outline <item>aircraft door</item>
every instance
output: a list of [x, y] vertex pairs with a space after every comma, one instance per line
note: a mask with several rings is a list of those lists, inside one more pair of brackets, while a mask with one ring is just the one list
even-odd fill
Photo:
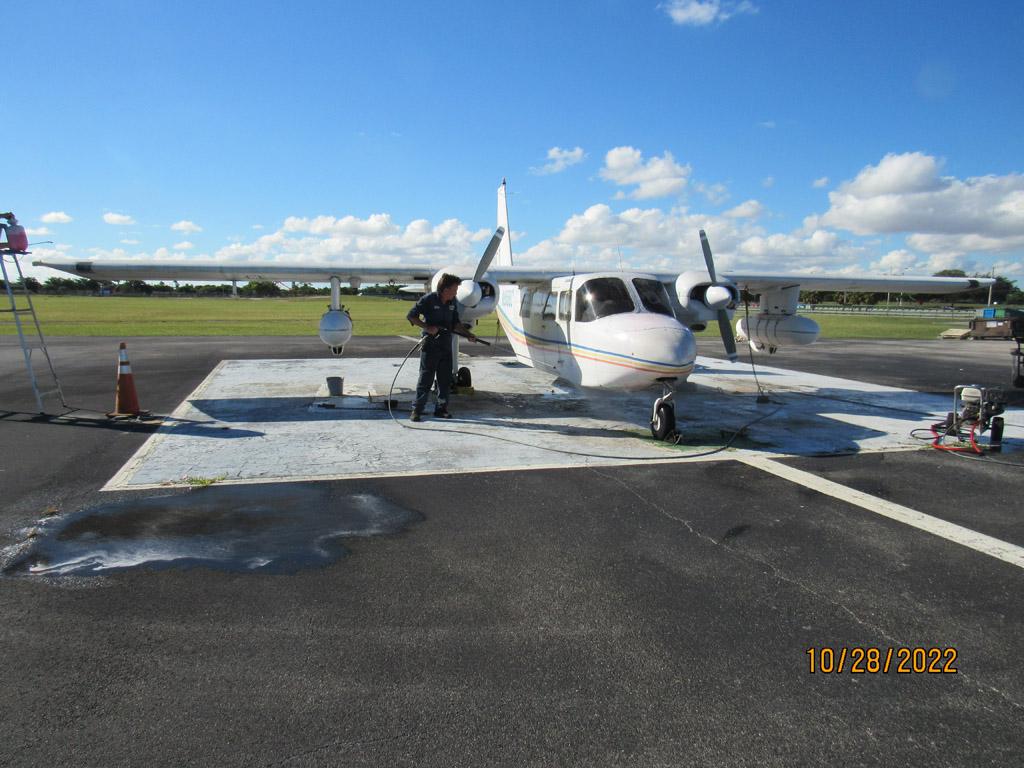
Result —
[[552, 282], [552, 293], [554, 300], [555, 319], [554, 324], [554, 335], [557, 343], [556, 348], [552, 350], [553, 364], [557, 372], [564, 377], [572, 379], [572, 373], [575, 363], [571, 350], [573, 277], [559, 278]]

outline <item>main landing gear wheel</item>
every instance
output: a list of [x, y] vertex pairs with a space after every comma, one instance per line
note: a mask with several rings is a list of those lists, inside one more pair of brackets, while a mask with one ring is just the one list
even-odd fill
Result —
[[467, 367], [462, 367], [458, 369], [455, 382], [457, 387], [470, 387], [472, 384], [472, 378], [470, 369]]

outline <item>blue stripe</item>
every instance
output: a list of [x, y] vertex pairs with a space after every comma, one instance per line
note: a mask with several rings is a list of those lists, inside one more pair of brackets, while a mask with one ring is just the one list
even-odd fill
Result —
[[515, 324], [499, 305], [497, 309], [513, 329], [529, 339], [533, 339], [537, 341], [576, 348], [583, 350], [620, 358], [633, 362], [640, 362], [672, 368], [686, 367], [684, 365], [644, 359], [600, 349], [554, 339], [549, 339], [529, 333]]

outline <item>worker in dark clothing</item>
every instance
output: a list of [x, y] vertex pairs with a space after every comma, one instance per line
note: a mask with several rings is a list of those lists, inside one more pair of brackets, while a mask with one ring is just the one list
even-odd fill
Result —
[[452, 332], [474, 341], [476, 337], [470, 332], [470, 326], [460, 323], [454, 296], [462, 279], [447, 273], [441, 276], [436, 291], [423, 296], [406, 315], [410, 323], [423, 329], [419, 376], [411, 420], [415, 422], [420, 421], [435, 377], [439, 388], [434, 415], [441, 418], [451, 418], [447, 406], [452, 377]]

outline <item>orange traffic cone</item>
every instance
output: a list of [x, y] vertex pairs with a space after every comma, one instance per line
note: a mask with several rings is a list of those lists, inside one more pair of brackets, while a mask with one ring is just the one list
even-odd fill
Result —
[[114, 411], [107, 414], [108, 418], [123, 417], [134, 417], [148, 415], [150, 413], [140, 408], [125, 343], [121, 342], [119, 348], [119, 358]]

